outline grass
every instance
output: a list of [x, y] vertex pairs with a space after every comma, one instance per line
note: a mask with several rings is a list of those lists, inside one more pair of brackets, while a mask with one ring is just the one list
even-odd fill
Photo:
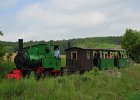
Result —
[[8, 73], [15, 68], [15, 66], [13, 62], [9, 61], [0, 61], [0, 79], [4, 78], [5, 76], [6, 78], [7, 73]]
[[111, 71], [116, 72], [121, 72], [121, 77], [119, 78], [115, 76], [112, 76], [111, 74], [104, 70], [103, 71], [99, 71], [96, 69], [94, 69], [82, 75], [77, 74], [69, 75], [64, 75], [63, 77], [51, 78], [47, 78], [43, 81], [44, 80], [35, 81], [34, 76], [29, 79], [23, 79], [19, 81], [10, 80], [6, 80], [4, 79], [0, 81], [0, 98], [1, 100], [5, 99], [9, 99], [32, 100], [45, 100], [43, 99], [52, 100], [139, 100], [140, 98], [140, 73], [140, 65], [133, 65], [133, 67], [130, 66], [126, 68], [120, 69], [114, 69]]
[[66, 67], [66, 55], [61, 55], [61, 65], [62, 67]]

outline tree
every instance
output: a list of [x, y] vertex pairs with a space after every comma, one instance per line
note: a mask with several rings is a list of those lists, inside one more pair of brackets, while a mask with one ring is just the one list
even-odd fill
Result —
[[3, 36], [3, 32], [1, 31], [0, 30], [0, 35]]
[[128, 50], [130, 55], [130, 59], [131, 58], [138, 63], [140, 63], [140, 31], [130, 29], [126, 29], [126, 31], [121, 40], [121, 45], [123, 48]]
[[[3, 45], [1, 43], [0, 46], [0, 59], [4, 56], [5, 52], [5, 49]], [[0, 35], [3, 36], [3, 32], [1, 31], [0, 30]]]

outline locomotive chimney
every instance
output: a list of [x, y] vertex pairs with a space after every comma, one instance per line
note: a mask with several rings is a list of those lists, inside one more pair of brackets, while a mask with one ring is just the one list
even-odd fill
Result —
[[23, 39], [18, 39], [19, 45], [19, 53], [22, 53], [23, 51]]

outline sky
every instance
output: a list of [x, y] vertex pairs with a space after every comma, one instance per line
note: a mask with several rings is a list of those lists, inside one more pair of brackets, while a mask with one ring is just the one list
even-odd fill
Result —
[[108, 36], [122, 36], [127, 28], [131, 28], [136, 30], [140, 30], [140, 0], [0, 0], [0, 30], [4, 32], [4, 36], [0, 36], [0, 40], [7, 41], [16, 41], [20, 38], [23, 38], [25, 42], [26, 41], [34, 40], [35, 41], [46, 40], [44, 41], [55, 40], [59, 40], [77, 38], [93, 37]]

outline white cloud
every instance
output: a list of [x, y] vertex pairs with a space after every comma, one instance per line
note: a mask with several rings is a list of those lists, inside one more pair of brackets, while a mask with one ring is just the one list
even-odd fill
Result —
[[[16, 41], [19, 37], [23, 38], [27, 41], [28, 40], [39, 40], [64, 39], [80, 37], [99, 36], [118, 35], [122, 35], [124, 31], [127, 27], [138, 29], [140, 28], [139, 25], [140, 21], [137, 19], [140, 18], [139, 6], [136, 10], [134, 7], [136, 5], [132, 5], [132, 2], [128, 2], [125, 0], [124, 1], [118, 0], [46, 0], [48, 1], [32, 2], [31, 4], [25, 5], [21, 8], [11, 15], [0, 16], [0, 20], [2, 23], [3, 28], [4, 26], [5, 37], [4, 35], [3, 40], [7, 40]], [[138, 1], [134, 0], [133, 2], [137, 2]], [[9, 37], [13, 37], [12, 39]]]

